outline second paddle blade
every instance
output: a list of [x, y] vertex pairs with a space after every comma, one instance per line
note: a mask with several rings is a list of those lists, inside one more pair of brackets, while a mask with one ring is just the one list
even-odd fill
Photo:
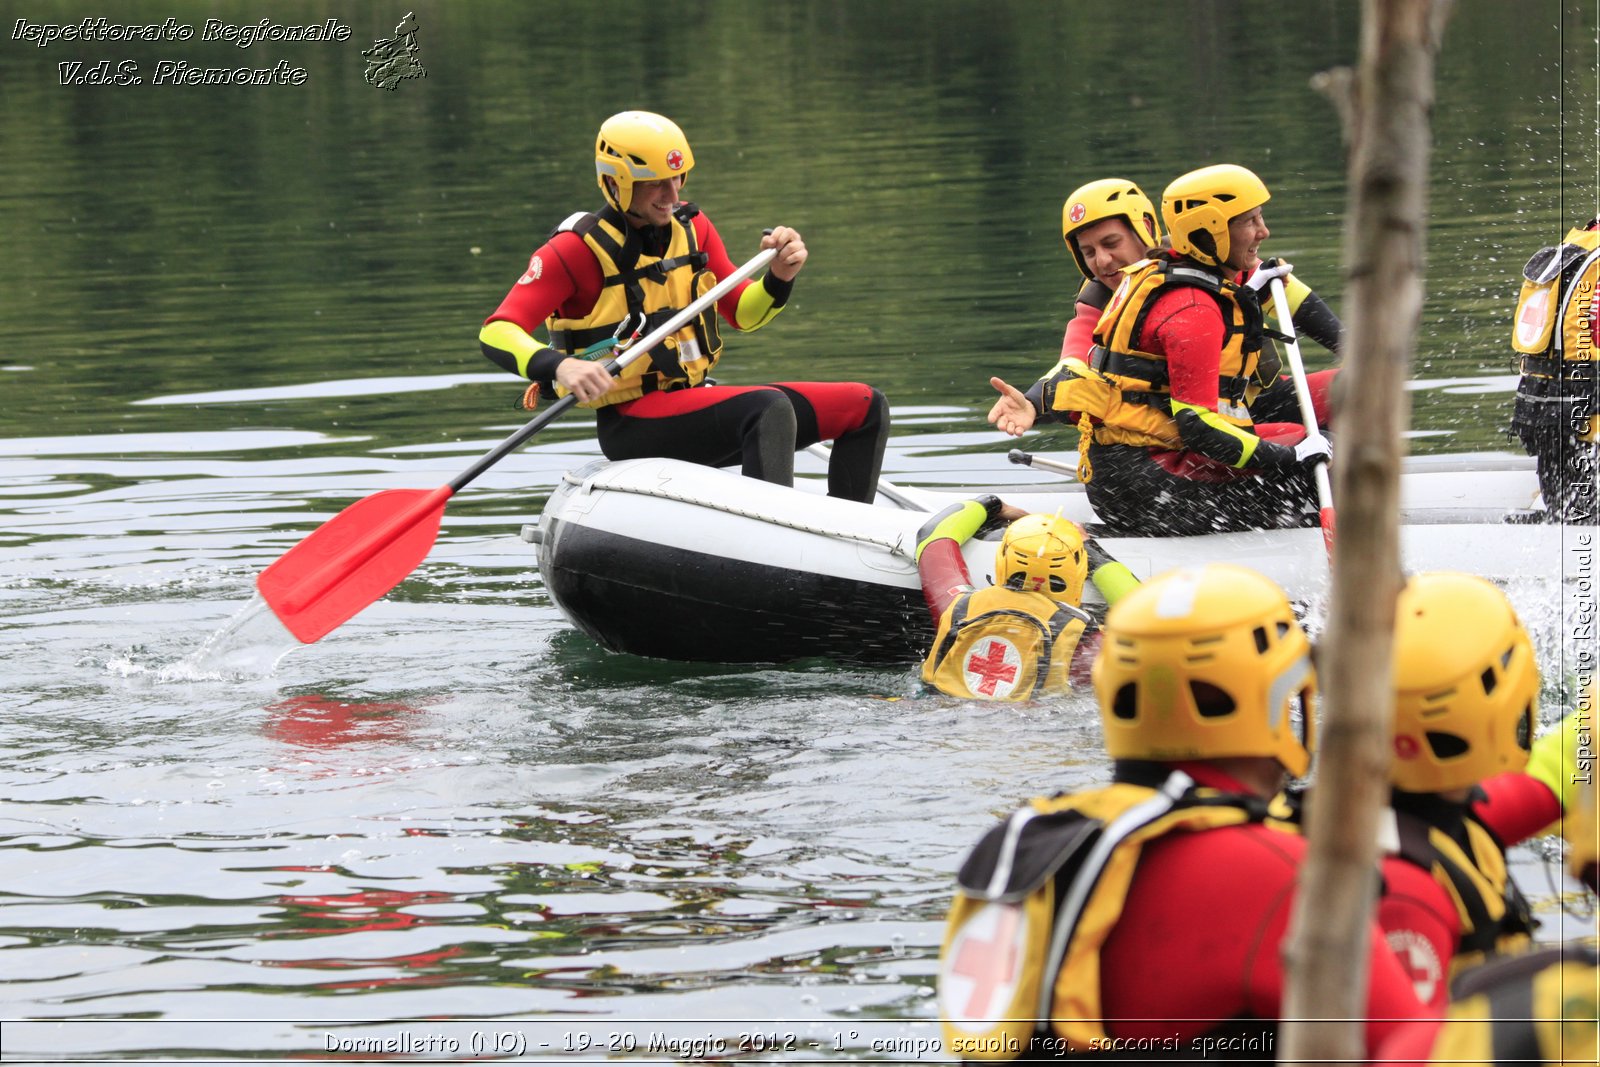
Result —
[[315, 642], [391, 590], [427, 556], [436, 539], [451, 488], [444, 486], [433, 490], [387, 490], [356, 501], [308, 535], [258, 576], [257, 589], [282, 623], [301, 643]]

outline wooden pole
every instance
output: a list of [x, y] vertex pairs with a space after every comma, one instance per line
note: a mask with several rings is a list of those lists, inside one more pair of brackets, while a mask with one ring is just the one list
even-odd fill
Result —
[[1335, 500], [1339, 511], [1330, 606], [1318, 662], [1322, 701], [1320, 756], [1307, 817], [1309, 855], [1303, 868], [1285, 951], [1287, 979], [1278, 1053], [1281, 1063], [1366, 1059], [1364, 1033], [1369, 933], [1376, 883], [1380, 811], [1387, 805], [1392, 707], [1392, 653], [1395, 601], [1403, 581], [1399, 551], [1399, 476], [1409, 404], [1405, 387], [1420, 315], [1434, 57], [1448, 4], [1442, 0], [1363, 0], [1359, 67], [1353, 79], [1329, 78], [1350, 94], [1337, 102], [1348, 123], [1350, 194], [1345, 230], [1345, 335], [1340, 408], [1335, 418]]

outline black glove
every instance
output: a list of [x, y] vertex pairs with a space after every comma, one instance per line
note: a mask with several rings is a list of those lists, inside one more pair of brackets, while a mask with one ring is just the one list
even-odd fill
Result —
[[1102, 566], [1114, 560], [1093, 537], [1085, 537], [1082, 542], [1088, 562], [1088, 571], [1091, 575]]

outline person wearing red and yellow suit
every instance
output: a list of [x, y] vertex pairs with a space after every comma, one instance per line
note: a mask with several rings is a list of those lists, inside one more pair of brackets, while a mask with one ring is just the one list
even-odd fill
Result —
[[[1600, 1061], [1600, 960], [1593, 943], [1570, 942], [1497, 958], [1463, 973], [1454, 983], [1444, 1018], [1424, 1020], [1401, 1029], [1382, 1044], [1375, 1062], [1386, 1064], [1594, 1064]], [[1557, 744], [1541, 752], [1545, 737], [1536, 746], [1530, 772], [1559, 794], [1564, 815], [1559, 828], [1567, 841], [1567, 870], [1592, 893], [1600, 891], [1600, 821], [1597, 817], [1595, 762], [1595, 703], [1592, 689], [1563, 721]]]
[[[1291, 272], [1287, 264], [1262, 265], [1257, 250], [1268, 235], [1261, 206], [1271, 197], [1258, 177], [1243, 167], [1226, 164], [1203, 168], [1174, 180], [1164, 193], [1162, 211], [1173, 245], [1128, 268], [1096, 326], [1088, 360], [1070, 359], [1044, 384], [1043, 397], [1049, 410], [1074, 413], [1080, 433], [1080, 478], [1101, 521], [1114, 531], [1180, 535], [1312, 524], [1316, 511], [1312, 465], [1328, 461], [1327, 439], [1291, 422], [1270, 440], [1258, 433], [1251, 404], [1263, 403], [1262, 421], [1287, 416], [1290, 404], [1267, 402], [1290, 386], [1261, 361], [1265, 331], [1258, 290]], [[1319, 426], [1329, 412], [1318, 411]]]
[[1377, 914], [1392, 947], [1412, 975], [1419, 999], [1437, 1008], [1446, 1004], [1450, 979], [1491, 956], [1527, 950], [1536, 921], [1507, 868], [1505, 849], [1545, 830], [1561, 816], [1561, 799], [1546, 779], [1564, 737], [1560, 730], [1540, 738], [1534, 773], [1525, 773], [1533, 750], [1540, 676], [1532, 641], [1503, 591], [1485, 579], [1470, 574], [1439, 572], [1414, 575], [1403, 589], [1396, 608], [1391, 823], [1382, 867], [1383, 887]]
[[[664, 456], [712, 466], [739, 465], [745, 475], [784, 485], [792, 485], [794, 452], [820, 441], [833, 441], [828, 477], [829, 494], [866, 502], [874, 498], [889, 426], [888, 403], [879, 391], [862, 383], [788, 382], [754, 386], [717, 386], [706, 377], [721, 357], [719, 318], [739, 331], [757, 330], [773, 320], [785, 305], [808, 252], [798, 232], [780, 225], [762, 237], [761, 247], [778, 249], [768, 273], [758, 282], [745, 281], [720, 299], [715, 307], [613, 377], [602, 365], [614, 342], [649, 333], [736, 269], [711, 219], [679, 198], [685, 175], [694, 167], [693, 155], [680, 127], [660, 115], [633, 110], [613, 116], [601, 126], [596, 146], [597, 181], [607, 201], [600, 211], [570, 216], [532, 256], [528, 268], [480, 331], [480, 347], [492, 362], [538, 384], [547, 396], [576, 394], [581, 406], [595, 408], [599, 446], [609, 460]], [[548, 328], [548, 345], [531, 336], [541, 322]]]
[[[1133, 574], [1070, 521], [1056, 516], [1026, 513], [989, 495], [950, 506], [930, 519], [919, 531], [916, 557], [923, 592], [937, 631], [922, 668], [923, 683], [949, 696], [992, 701], [1022, 701], [1084, 683], [1100, 637], [1094, 619], [1080, 606], [1085, 579], [1091, 580], [1109, 605], [1139, 583]], [[1010, 520], [996, 552], [994, 586], [974, 586], [960, 547], [982, 528], [1002, 519]]]
[[[1083, 277], [1063, 339], [1060, 359], [1085, 357], [1091, 345], [1093, 330], [1120, 279], [1120, 270], [1144, 259], [1162, 240], [1155, 207], [1136, 184], [1123, 178], [1108, 178], [1087, 183], [1072, 192], [1061, 208], [1063, 241]], [[998, 377], [991, 377], [990, 383], [1001, 395], [988, 413], [988, 421], [1013, 436], [1019, 436], [1038, 420], [1052, 417], [1042, 399], [1043, 379], [1025, 394]]]
[[[1164, 246], [1154, 206], [1137, 185], [1121, 177], [1093, 181], [1073, 191], [1062, 206], [1062, 239], [1084, 279], [1075, 298], [1074, 315], [1066, 327], [1058, 363], [1024, 393], [997, 376], [989, 382], [1001, 395], [988, 413], [988, 421], [1011, 436], [1020, 436], [1039, 422], [1078, 421], [1078, 412], [1054, 409], [1046, 399], [1072, 360], [1087, 361], [1093, 346], [1095, 329], [1125, 270]], [[1329, 306], [1303, 282], [1291, 274], [1283, 279], [1295, 333], [1312, 338], [1334, 353], [1339, 353], [1343, 325]], [[1252, 417], [1268, 440], [1291, 437], [1300, 420], [1292, 383], [1285, 377], [1263, 392], [1251, 403]], [[1312, 373], [1309, 381], [1319, 409], [1326, 406], [1326, 394], [1335, 370]], [[1242, 284], [1259, 267], [1259, 263], [1234, 279]]]
[[1535, 459], [1546, 513], [1553, 522], [1594, 523], [1600, 514], [1597, 498], [1597, 430], [1600, 424], [1600, 310], [1596, 306], [1600, 275], [1600, 220], [1599, 216], [1585, 226], [1569, 230], [1561, 244], [1540, 250], [1526, 264], [1512, 332], [1513, 349], [1520, 355], [1520, 374], [1511, 430]]
[[[1307, 843], [1293, 827], [1273, 820], [1268, 805], [1290, 776], [1307, 774], [1315, 741], [1315, 676], [1309, 641], [1281, 588], [1247, 567], [1219, 563], [1163, 574], [1136, 587], [1110, 609], [1093, 675], [1106, 749], [1114, 762], [1109, 786], [1033, 800], [986, 834], [963, 862], [942, 948], [938, 992], [946, 1054], [974, 1061], [1106, 1051], [1145, 1059], [1186, 1057], [1273, 1061], [1284, 986], [1282, 949]], [[1365, 1047], [1373, 1051], [1406, 1020], [1426, 1014], [1376, 922], [1369, 928]]]

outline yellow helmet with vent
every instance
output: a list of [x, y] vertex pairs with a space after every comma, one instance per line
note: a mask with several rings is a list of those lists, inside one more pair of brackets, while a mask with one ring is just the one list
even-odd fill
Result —
[[1081, 530], [1075, 523], [1057, 516], [1033, 514], [1015, 520], [1008, 526], [997, 550], [995, 566], [996, 584], [1042, 592], [1054, 599], [1076, 605], [1080, 604], [1087, 571], [1087, 559]]
[[1145, 583], [1117, 602], [1106, 619], [1104, 642], [1092, 670], [1108, 752], [1113, 758], [1168, 761], [1252, 756], [1273, 758], [1295, 777], [1306, 774], [1314, 748], [1316, 683], [1310, 643], [1282, 589], [1261, 574], [1235, 564], [1215, 563], [1167, 573]]
[[1503, 591], [1482, 577], [1460, 573], [1428, 573], [1412, 577], [1397, 600], [1394, 652], [1394, 758], [1390, 779], [1397, 788], [1412, 792], [1436, 792], [1469, 787], [1501, 771], [1521, 771], [1527, 764], [1536, 716], [1539, 673], [1532, 642]]
[[[611, 116], [600, 127], [595, 147], [597, 181], [608, 202], [625, 212], [631, 207], [634, 182], [661, 180], [687, 174], [694, 166], [693, 154], [681, 129], [672, 121], [658, 114], [642, 111], [628, 111]], [[609, 177], [615, 184], [615, 192], [608, 183]]]
[[1135, 183], [1122, 178], [1109, 178], [1087, 183], [1071, 193], [1063, 205], [1062, 232], [1065, 243], [1083, 275], [1091, 280], [1097, 277], [1089, 268], [1073, 236], [1077, 231], [1108, 219], [1122, 219], [1128, 224], [1137, 240], [1143, 242], [1145, 248], [1155, 248], [1160, 244], [1161, 234], [1154, 205]]
[[1175, 251], [1207, 265], [1222, 266], [1231, 254], [1229, 221], [1265, 204], [1271, 197], [1262, 180], [1250, 170], [1234, 164], [1218, 164], [1192, 171], [1174, 180], [1165, 190], [1162, 203], [1162, 214]]

